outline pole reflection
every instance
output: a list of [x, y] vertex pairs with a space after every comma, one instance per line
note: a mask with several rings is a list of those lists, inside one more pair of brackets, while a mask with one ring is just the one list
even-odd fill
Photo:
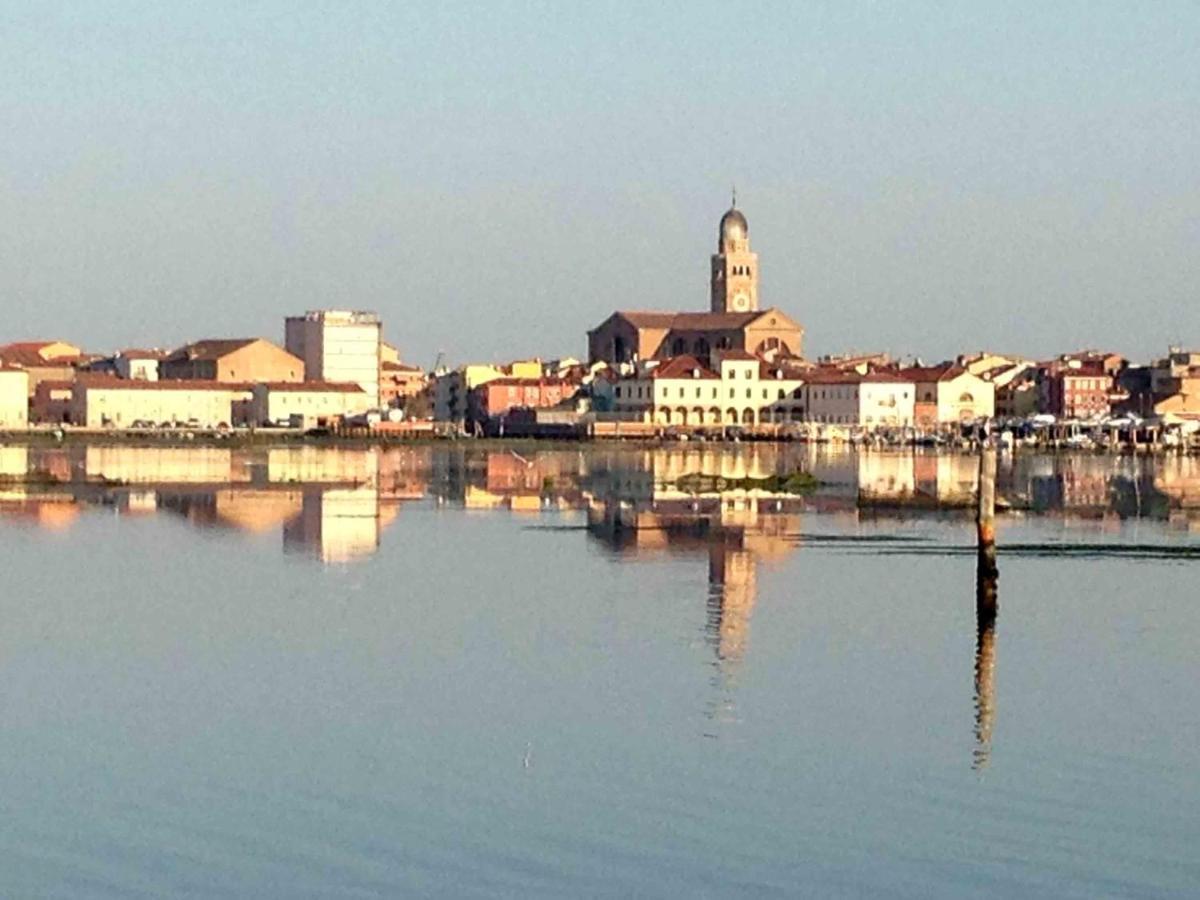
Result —
[[998, 577], [993, 566], [981, 559], [977, 565], [976, 582], [976, 625], [975, 680], [975, 709], [973, 767], [978, 772], [986, 768], [990, 764], [995, 717], [996, 637], [995, 631], [998, 608]]

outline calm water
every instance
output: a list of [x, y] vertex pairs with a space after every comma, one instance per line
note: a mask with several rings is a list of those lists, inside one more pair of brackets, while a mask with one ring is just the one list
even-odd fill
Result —
[[[1200, 712], [1196, 689], [1200, 672], [1200, 461], [1025, 457], [1001, 464], [1001, 495], [1026, 511], [1002, 519], [998, 616], [977, 620], [972, 521], [959, 511], [911, 512], [906, 501], [954, 503], [973, 487], [973, 460], [749, 448], [719, 452], [262, 451], [0, 448], [1, 617], [0, 895], [15, 897], [759, 897], [1195, 897], [1200, 890]], [[738, 491], [691, 498], [672, 486], [681, 474], [758, 475], [810, 469], [825, 483], [804, 499]]]

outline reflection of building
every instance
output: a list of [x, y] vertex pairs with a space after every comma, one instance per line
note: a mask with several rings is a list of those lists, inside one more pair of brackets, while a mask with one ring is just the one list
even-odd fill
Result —
[[683, 475], [698, 474], [714, 479], [755, 477], [766, 472], [762, 458], [717, 452], [658, 451], [630, 461], [638, 471], [616, 470], [613, 478], [593, 480], [588, 509], [588, 532], [621, 554], [636, 559], [663, 555], [692, 555], [706, 559], [709, 588], [706, 600], [707, 630], [719, 661], [734, 662], [746, 652], [750, 621], [757, 598], [758, 564], [781, 558], [795, 549], [799, 526], [799, 512], [805, 502], [796, 496], [741, 489], [692, 495], [675, 489], [671, 483]]
[[328, 563], [348, 562], [373, 554], [379, 547], [380, 515], [378, 491], [373, 487], [349, 488], [305, 489], [300, 515], [284, 526], [284, 550], [299, 550]]
[[208, 447], [172, 447], [134, 448], [118, 446], [87, 445], [84, 459], [85, 475], [88, 479], [123, 484], [228, 484], [236, 480], [233, 453], [228, 448]]

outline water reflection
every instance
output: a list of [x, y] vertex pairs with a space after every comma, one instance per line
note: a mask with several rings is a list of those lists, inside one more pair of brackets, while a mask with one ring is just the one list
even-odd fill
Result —
[[[696, 629], [712, 652], [714, 696], [708, 714], [715, 719], [732, 717], [738, 672], [749, 652], [762, 568], [799, 550], [804, 515], [839, 513], [850, 524], [883, 516], [966, 516], [978, 479], [975, 457], [906, 453], [852, 453], [814, 445], [644, 448], [596, 447], [549, 451], [480, 450], [458, 445], [397, 448], [59, 447], [0, 447], [0, 519], [49, 531], [68, 531], [88, 507], [104, 508], [124, 517], [164, 515], [199, 529], [277, 536], [283, 553], [329, 564], [356, 564], [379, 552], [382, 536], [406, 503], [422, 502], [529, 517], [555, 517], [553, 524], [584, 523], [588, 539], [620, 562], [693, 559], [706, 584], [696, 595]], [[1129, 517], [1152, 517], [1191, 531], [1200, 523], [1200, 460], [1184, 457], [1036, 456], [1002, 457], [997, 477], [998, 502], [1033, 516], [1057, 516], [1065, 523], [1109, 530]], [[977, 572], [973, 766], [981, 770], [989, 764], [995, 723], [997, 583]], [[744, 486], [748, 481], [799, 470], [812, 472], [822, 484], [805, 497]], [[713, 489], [696, 493], [680, 489], [680, 478], [705, 475]]]
[[[462, 445], [388, 449], [75, 446], [69, 447], [0, 447], [0, 516], [59, 530], [69, 528], [86, 505], [108, 506], [125, 515], [171, 512], [200, 527], [229, 528], [255, 533], [279, 531], [283, 549], [333, 563], [367, 558], [379, 547], [381, 534], [405, 502], [432, 500], [473, 510], [501, 510], [533, 516], [585, 509], [595, 537], [605, 533], [612, 546], [645, 553], [669, 545], [675, 550], [710, 555], [710, 583], [723, 609], [751, 608], [757, 561], [786, 551], [795, 544], [771, 538], [799, 527], [779, 516], [836, 512], [852, 517], [964, 515], [977, 484], [973, 457], [925, 453], [855, 452], [817, 445], [752, 445], [642, 449], [598, 446], [569, 451], [476, 450]], [[998, 503], [1027, 515], [1058, 516], [1067, 524], [1114, 531], [1124, 519], [1149, 516], [1186, 530], [1200, 529], [1200, 459], [1179, 456], [1016, 455], [1002, 458], [997, 483]], [[680, 477], [701, 473], [733, 481], [800, 470], [812, 472], [823, 484], [812, 496], [798, 497], [729, 490], [694, 497], [674, 487]], [[720, 640], [722, 657], [736, 657], [737, 639]]]
[[977, 566], [976, 583], [976, 641], [974, 686], [975, 690], [975, 746], [973, 754], [973, 766], [977, 771], [986, 768], [990, 762], [995, 713], [996, 637], [995, 630], [998, 607], [998, 592], [997, 577], [981, 563]]

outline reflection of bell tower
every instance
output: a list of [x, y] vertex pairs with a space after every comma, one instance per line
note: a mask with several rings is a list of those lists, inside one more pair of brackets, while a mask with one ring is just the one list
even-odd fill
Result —
[[758, 256], [750, 250], [747, 219], [736, 207], [736, 193], [733, 204], [720, 220], [717, 253], [711, 257], [711, 311], [715, 313], [758, 311], [757, 285], [758, 279]]
[[716, 641], [718, 657], [723, 660], [739, 660], [744, 654], [750, 618], [756, 601], [756, 563], [753, 553], [738, 544], [719, 543], [709, 546], [709, 630]]

